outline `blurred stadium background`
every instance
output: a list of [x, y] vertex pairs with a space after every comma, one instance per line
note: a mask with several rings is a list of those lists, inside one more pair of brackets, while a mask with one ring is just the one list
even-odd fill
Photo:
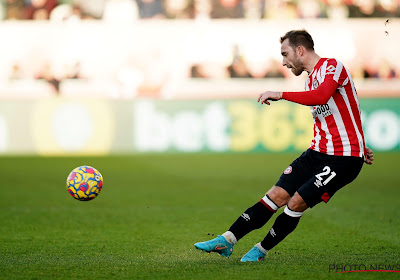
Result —
[[179, 152], [276, 152], [302, 150], [308, 146], [311, 135], [311, 117], [307, 108], [296, 108], [284, 101], [265, 110], [256, 104], [257, 95], [266, 90], [302, 90], [305, 76], [295, 77], [281, 65], [279, 37], [291, 29], [306, 28], [314, 37], [316, 50], [320, 55], [339, 59], [351, 70], [361, 99], [367, 143], [377, 151], [399, 151], [400, 127], [400, 53], [397, 48], [400, 41], [399, 0], [327, 0], [323, 1], [237, 0], [2, 0], [0, 30], [1, 42], [0, 85], [0, 154], [58, 155], [103, 154], [174, 151]]

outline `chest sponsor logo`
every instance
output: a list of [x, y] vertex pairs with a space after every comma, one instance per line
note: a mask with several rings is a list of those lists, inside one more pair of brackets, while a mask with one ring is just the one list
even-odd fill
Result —
[[317, 118], [319, 116], [326, 117], [332, 114], [332, 113], [328, 104], [324, 104], [326, 105], [322, 105], [314, 106], [312, 112], [313, 118]]

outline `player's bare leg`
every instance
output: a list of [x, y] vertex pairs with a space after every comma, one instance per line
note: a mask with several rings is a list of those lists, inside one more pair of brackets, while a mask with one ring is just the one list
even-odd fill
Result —
[[287, 191], [282, 188], [278, 186], [273, 186], [267, 193], [267, 194], [274, 203], [280, 207], [284, 206], [285, 205], [290, 201], [291, 197]]

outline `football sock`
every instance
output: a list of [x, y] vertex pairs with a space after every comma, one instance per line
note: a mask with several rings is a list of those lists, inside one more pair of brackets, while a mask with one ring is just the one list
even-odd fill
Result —
[[291, 210], [286, 206], [283, 213], [278, 216], [275, 221], [269, 232], [261, 243], [261, 246], [267, 251], [271, 249], [284, 239], [288, 235], [296, 228], [303, 213], [304, 212], [296, 212]]
[[266, 249], [262, 247], [261, 242], [258, 243], [254, 246], [258, 248], [264, 253], [267, 254], [268, 253], [268, 249], [267, 251]]
[[237, 242], [237, 240], [235, 236], [231, 231], [228, 231], [223, 234], [222, 235], [230, 244], [235, 245]]
[[236, 242], [244, 236], [253, 230], [258, 229], [265, 225], [279, 207], [266, 195], [262, 200], [246, 210], [232, 225], [228, 230], [236, 237]]

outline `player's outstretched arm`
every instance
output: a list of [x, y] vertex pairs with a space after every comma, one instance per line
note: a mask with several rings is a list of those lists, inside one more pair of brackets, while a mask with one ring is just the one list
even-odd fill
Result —
[[366, 151], [367, 153], [365, 161], [365, 163], [370, 165], [372, 164], [374, 159], [373, 154], [372, 148], [371, 150], [369, 147], [366, 147]]
[[261, 104], [265, 104], [270, 105], [269, 100], [275, 101], [283, 99], [296, 103], [309, 106], [322, 105], [326, 104], [335, 92], [338, 86], [337, 82], [333, 80], [328, 79], [320, 84], [318, 88], [310, 91], [292, 92], [282, 92], [268, 91], [260, 94], [258, 100]]
[[268, 92], [261, 93], [258, 99], [258, 102], [262, 103], [260, 104], [265, 104], [269, 105], [271, 104], [267, 101], [269, 100], [276, 101], [282, 99], [282, 92], [266, 91]]

